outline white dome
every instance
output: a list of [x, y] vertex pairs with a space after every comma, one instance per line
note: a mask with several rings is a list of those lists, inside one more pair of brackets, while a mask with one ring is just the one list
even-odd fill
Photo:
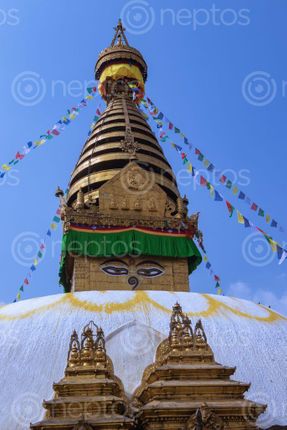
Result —
[[102, 327], [106, 336], [108, 353], [113, 360], [116, 374], [123, 382], [129, 396], [139, 384], [145, 367], [153, 362], [156, 348], [160, 341], [168, 335], [171, 310], [173, 305], [178, 301], [191, 318], [193, 324], [201, 317], [209, 343], [214, 352], [216, 361], [224, 365], [237, 367], [234, 379], [252, 384], [246, 397], [251, 400], [268, 405], [267, 411], [259, 418], [258, 425], [265, 429], [273, 425], [287, 425], [287, 403], [287, 319], [271, 310], [247, 301], [233, 298], [194, 293], [109, 291], [105, 292], [90, 291], [71, 294], [63, 294], [23, 301], [0, 308], [0, 377], [1, 385], [0, 402], [1, 406], [0, 423], [1, 430], [20, 430], [29, 429], [29, 424], [40, 420], [43, 416], [42, 401], [53, 398], [52, 383], [60, 380], [63, 376], [66, 365], [69, 340], [73, 329], [80, 331], [91, 319]]

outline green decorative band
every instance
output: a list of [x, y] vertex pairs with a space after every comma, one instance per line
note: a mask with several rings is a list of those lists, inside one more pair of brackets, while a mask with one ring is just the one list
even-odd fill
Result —
[[188, 258], [189, 268], [191, 274], [202, 261], [201, 255], [192, 239], [185, 234], [178, 234], [178, 232], [164, 231], [145, 231], [139, 228], [93, 230], [79, 226], [71, 226], [71, 229], [63, 236], [62, 247], [62, 255], [60, 267], [60, 282], [64, 287], [67, 292], [69, 289], [69, 282], [66, 278], [66, 272], [65, 268], [68, 255], [72, 255], [90, 257], [122, 257], [126, 255], [139, 255], [164, 257], [179, 258]]

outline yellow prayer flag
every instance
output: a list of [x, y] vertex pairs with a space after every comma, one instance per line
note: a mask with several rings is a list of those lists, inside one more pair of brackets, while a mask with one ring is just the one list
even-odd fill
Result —
[[207, 262], [208, 260], [207, 256], [204, 256], [203, 260], [205, 261], [203, 262]]
[[53, 223], [50, 225], [50, 226], [52, 230], [55, 230], [57, 228], [57, 224]]
[[188, 171], [192, 173], [192, 169], [193, 171], [192, 166], [192, 165], [189, 161], [187, 168]]
[[232, 191], [235, 196], [237, 194], [239, 190], [237, 186], [234, 186], [233, 190]]
[[273, 252], [277, 252], [277, 242], [273, 241], [275, 240], [270, 239], [269, 242], [270, 245]]
[[90, 100], [93, 99], [93, 96], [89, 95], [85, 96], [85, 100], [86, 99]]
[[238, 223], [243, 224], [244, 224], [244, 218], [242, 214], [237, 210], [237, 213]]
[[19, 291], [17, 295], [18, 296], [16, 296], [19, 301], [21, 297], [20, 292]]
[[271, 216], [267, 214], [266, 217], [266, 222], [269, 223], [270, 223], [271, 219]]
[[210, 183], [210, 193], [211, 197], [214, 197], [214, 188]]
[[12, 168], [6, 164], [4, 164], [3, 163], [2, 168], [4, 171], [8, 171]]
[[33, 143], [37, 146], [40, 146], [46, 142], [46, 140], [44, 139], [40, 139], [42, 140], [36, 141]]
[[206, 158], [203, 163], [205, 167], [209, 167], [210, 163]]
[[35, 265], [33, 266], [37, 266], [38, 264], [38, 259], [35, 259], [33, 264]]

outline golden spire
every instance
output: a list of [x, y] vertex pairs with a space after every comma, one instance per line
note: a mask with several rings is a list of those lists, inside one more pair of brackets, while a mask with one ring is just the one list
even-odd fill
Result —
[[119, 46], [123, 46], [123, 41], [125, 42], [126, 46], [129, 46], [129, 44], [125, 34], [125, 30], [127, 30], [123, 27], [121, 19], [119, 19], [117, 26], [114, 28], [115, 32], [114, 38], [113, 39], [111, 43], [111, 47], [115, 46], [115, 44]]
[[68, 367], [72, 368], [80, 365], [80, 345], [77, 332], [74, 330], [73, 334], [71, 336], [70, 344], [69, 348], [68, 357]]
[[[132, 91], [131, 86], [135, 85], [143, 97], [144, 88], [147, 77], [147, 65], [141, 53], [129, 45], [121, 20], [119, 19], [111, 45], [100, 53], [95, 69], [95, 76], [99, 83], [99, 91], [108, 105], [105, 111], [98, 120], [82, 151], [78, 162], [71, 177], [68, 196], [68, 207], [80, 208], [88, 203], [99, 206], [99, 188], [110, 180], [132, 160], [136, 160], [146, 171], [151, 172], [150, 177], [165, 190], [172, 207], [172, 211], [176, 211], [176, 204], [179, 194], [175, 176], [170, 165], [164, 155], [161, 147], [149, 125], [137, 105], [139, 101], [133, 96], [138, 93]], [[181, 211], [184, 213], [184, 206]]]

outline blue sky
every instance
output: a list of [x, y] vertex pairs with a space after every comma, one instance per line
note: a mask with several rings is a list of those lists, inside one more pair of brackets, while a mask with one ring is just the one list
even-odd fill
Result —
[[[237, 178], [241, 189], [278, 220], [286, 229], [285, 235], [268, 226], [225, 188], [218, 189], [251, 220], [283, 244], [287, 240], [286, 197], [286, 139], [287, 73], [285, 52], [287, 4], [284, 0], [225, 1], [193, 0], [142, 0], [136, 1], [108, 0], [104, 2], [65, 0], [48, 2], [37, 0], [2, 0], [0, 7], [0, 37], [2, 64], [0, 85], [1, 101], [1, 126], [0, 164], [8, 162], [29, 140], [35, 140], [55, 123], [68, 109], [79, 101], [86, 81], [92, 80], [94, 66], [99, 52], [110, 43], [118, 17], [123, 15], [130, 43], [142, 52], [149, 66], [149, 77], [145, 91], [161, 109], [220, 170], [228, 170], [229, 176]], [[62, 135], [33, 152], [1, 181], [1, 243], [0, 250], [1, 272], [0, 302], [9, 303], [13, 300], [27, 272], [26, 264], [31, 264], [36, 241], [44, 235], [57, 207], [54, 191], [58, 184], [64, 189], [84, 143], [98, 100], [89, 105]], [[236, 218], [229, 219], [225, 206], [212, 200], [206, 191], [191, 184], [179, 188], [189, 196], [191, 211], [201, 211], [200, 226], [204, 233], [206, 248], [214, 269], [221, 277], [225, 294], [256, 300], [287, 314], [287, 261], [279, 267], [277, 259], [258, 236], [249, 237], [252, 231], [237, 224]], [[48, 245], [46, 255], [25, 292], [23, 298], [59, 293], [58, 278], [61, 232], [59, 228]], [[190, 277], [192, 291], [215, 293], [214, 283], [203, 265]], [[183, 167], [181, 161], [168, 145], [163, 148], [177, 175]], [[202, 167], [192, 153], [188, 153], [195, 166]]]

